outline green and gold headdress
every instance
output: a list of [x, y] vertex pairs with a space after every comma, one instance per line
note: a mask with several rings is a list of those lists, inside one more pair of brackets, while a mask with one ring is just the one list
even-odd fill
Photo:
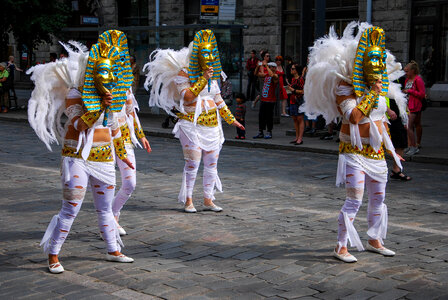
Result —
[[119, 50], [120, 58], [117, 63], [121, 66], [122, 70], [122, 80], [117, 88], [120, 91], [125, 94], [127, 90], [131, 87], [133, 80], [132, 67], [131, 67], [129, 50], [126, 35], [122, 31], [116, 30], [109, 30], [104, 32], [100, 35], [98, 39], [98, 43], [104, 43], [115, 47]]
[[369, 87], [373, 82], [381, 77], [382, 79], [382, 90], [381, 95], [385, 96], [388, 91], [389, 82], [386, 65], [386, 58], [387, 56], [385, 46], [385, 34], [383, 29], [377, 26], [366, 29], [362, 34], [357, 49], [354, 64], [352, 79], [354, 90], [357, 97], [360, 97], [364, 95], [366, 87]]
[[[101, 108], [101, 96], [106, 92], [111, 92], [114, 97], [114, 102], [109, 108], [116, 111], [121, 109], [126, 100], [126, 97], [123, 101], [115, 99], [116, 89], [122, 77], [120, 69], [116, 62], [120, 59], [119, 51], [114, 47], [102, 43], [98, 43], [93, 45], [90, 51], [86, 69], [82, 95], [82, 99], [85, 106], [88, 111], [99, 111]], [[101, 84], [101, 79], [107, 77], [103, 84]]]
[[[205, 30], [201, 30], [196, 33], [193, 42], [193, 47], [192, 52], [190, 58], [189, 65], [188, 69], [190, 82], [193, 83], [197, 81], [200, 76], [202, 76], [203, 72], [206, 67], [213, 67], [213, 71], [214, 71], [212, 79], [217, 81], [220, 77], [222, 69], [218, 48], [214, 33], [209, 29]], [[212, 60], [208, 59], [213, 56]], [[208, 61], [207, 64], [203, 62]]]

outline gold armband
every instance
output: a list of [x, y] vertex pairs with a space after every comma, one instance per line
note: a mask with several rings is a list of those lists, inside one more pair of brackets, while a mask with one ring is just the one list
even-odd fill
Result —
[[127, 158], [127, 153], [125, 147], [124, 142], [121, 136], [120, 137], [113, 139], [113, 142], [116, 156], [120, 159], [123, 160], [123, 159]]
[[369, 116], [371, 111], [376, 108], [378, 107], [378, 101], [379, 95], [374, 91], [372, 89], [356, 107], [357, 108], [366, 116], [368, 117]]
[[141, 138], [145, 137], [145, 135], [142, 128], [138, 125], [137, 121], [134, 117], [134, 128], [135, 134], [138, 139], [143, 139]]
[[98, 120], [101, 115], [103, 111], [101, 110], [99, 111], [91, 112], [87, 112], [85, 113], [80, 117], [83, 122], [90, 128], [94, 125], [94, 123]]
[[223, 107], [219, 109], [219, 113], [222, 118], [229, 124], [233, 124], [235, 122], [235, 118], [228, 107], [226, 106], [228, 105], [224, 105]]
[[202, 90], [204, 89], [207, 84], [207, 81], [202, 75], [189, 89], [193, 94], [197, 97]]

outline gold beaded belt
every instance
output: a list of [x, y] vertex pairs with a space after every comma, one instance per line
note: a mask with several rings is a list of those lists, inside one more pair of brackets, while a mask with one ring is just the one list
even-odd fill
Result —
[[[210, 127], [214, 127], [218, 126], [218, 122], [217, 117], [216, 108], [212, 109], [207, 112], [205, 111], [200, 114], [197, 120], [197, 124], [200, 125]], [[194, 117], [195, 113], [191, 112], [186, 114], [178, 113], [177, 112], [177, 116], [179, 119], [183, 119], [192, 122], [194, 121]]]
[[363, 148], [360, 150], [357, 146], [353, 147], [350, 143], [342, 142], [342, 140], [339, 144], [339, 153], [349, 153], [361, 155], [368, 158], [378, 160], [384, 160], [385, 158], [385, 154], [383, 146], [383, 144], [377, 153], [370, 144], [363, 144]]
[[[87, 160], [91, 161], [102, 162], [109, 162], [114, 160], [112, 154], [112, 148], [110, 144], [105, 146], [93, 147], [91, 148], [89, 156]], [[76, 153], [76, 149], [64, 145], [62, 149], [62, 156], [78, 158], [82, 159], [81, 155], [82, 149], [82, 147], [78, 153]]]

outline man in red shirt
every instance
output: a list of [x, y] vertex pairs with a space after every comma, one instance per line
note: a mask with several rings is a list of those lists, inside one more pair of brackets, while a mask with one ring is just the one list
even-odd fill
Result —
[[256, 68], [259, 61], [256, 55], [256, 51], [252, 49], [251, 53], [251, 57], [247, 60], [246, 66], [248, 78], [248, 82], [247, 87], [246, 96], [249, 101], [253, 100], [255, 96], [255, 91], [257, 82], [257, 78], [254, 72]]
[[[259, 138], [272, 139], [273, 119], [274, 110], [277, 99], [277, 92], [276, 92], [278, 85], [279, 77], [276, 73], [277, 67], [276, 63], [271, 62], [264, 66], [266, 70], [267, 68], [268, 73], [264, 80], [264, 83], [261, 95], [261, 103], [259, 113], [259, 133], [253, 138]], [[265, 136], [263, 132], [267, 128], [267, 133]]]

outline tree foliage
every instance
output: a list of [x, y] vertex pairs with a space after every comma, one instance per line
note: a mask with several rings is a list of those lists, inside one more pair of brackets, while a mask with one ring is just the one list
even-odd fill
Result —
[[69, 8], [63, 1], [55, 0], [0, 0], [1, 5], [0, 16], [0, 32], [3, 46], [7, 45], [7, 34], [11, 31], [19, 46], [26, 45], [30, 50], [42, 42], [51, 42], [51, 34], [58, 34], [62, 28], [66, 26], [71, 13]]

